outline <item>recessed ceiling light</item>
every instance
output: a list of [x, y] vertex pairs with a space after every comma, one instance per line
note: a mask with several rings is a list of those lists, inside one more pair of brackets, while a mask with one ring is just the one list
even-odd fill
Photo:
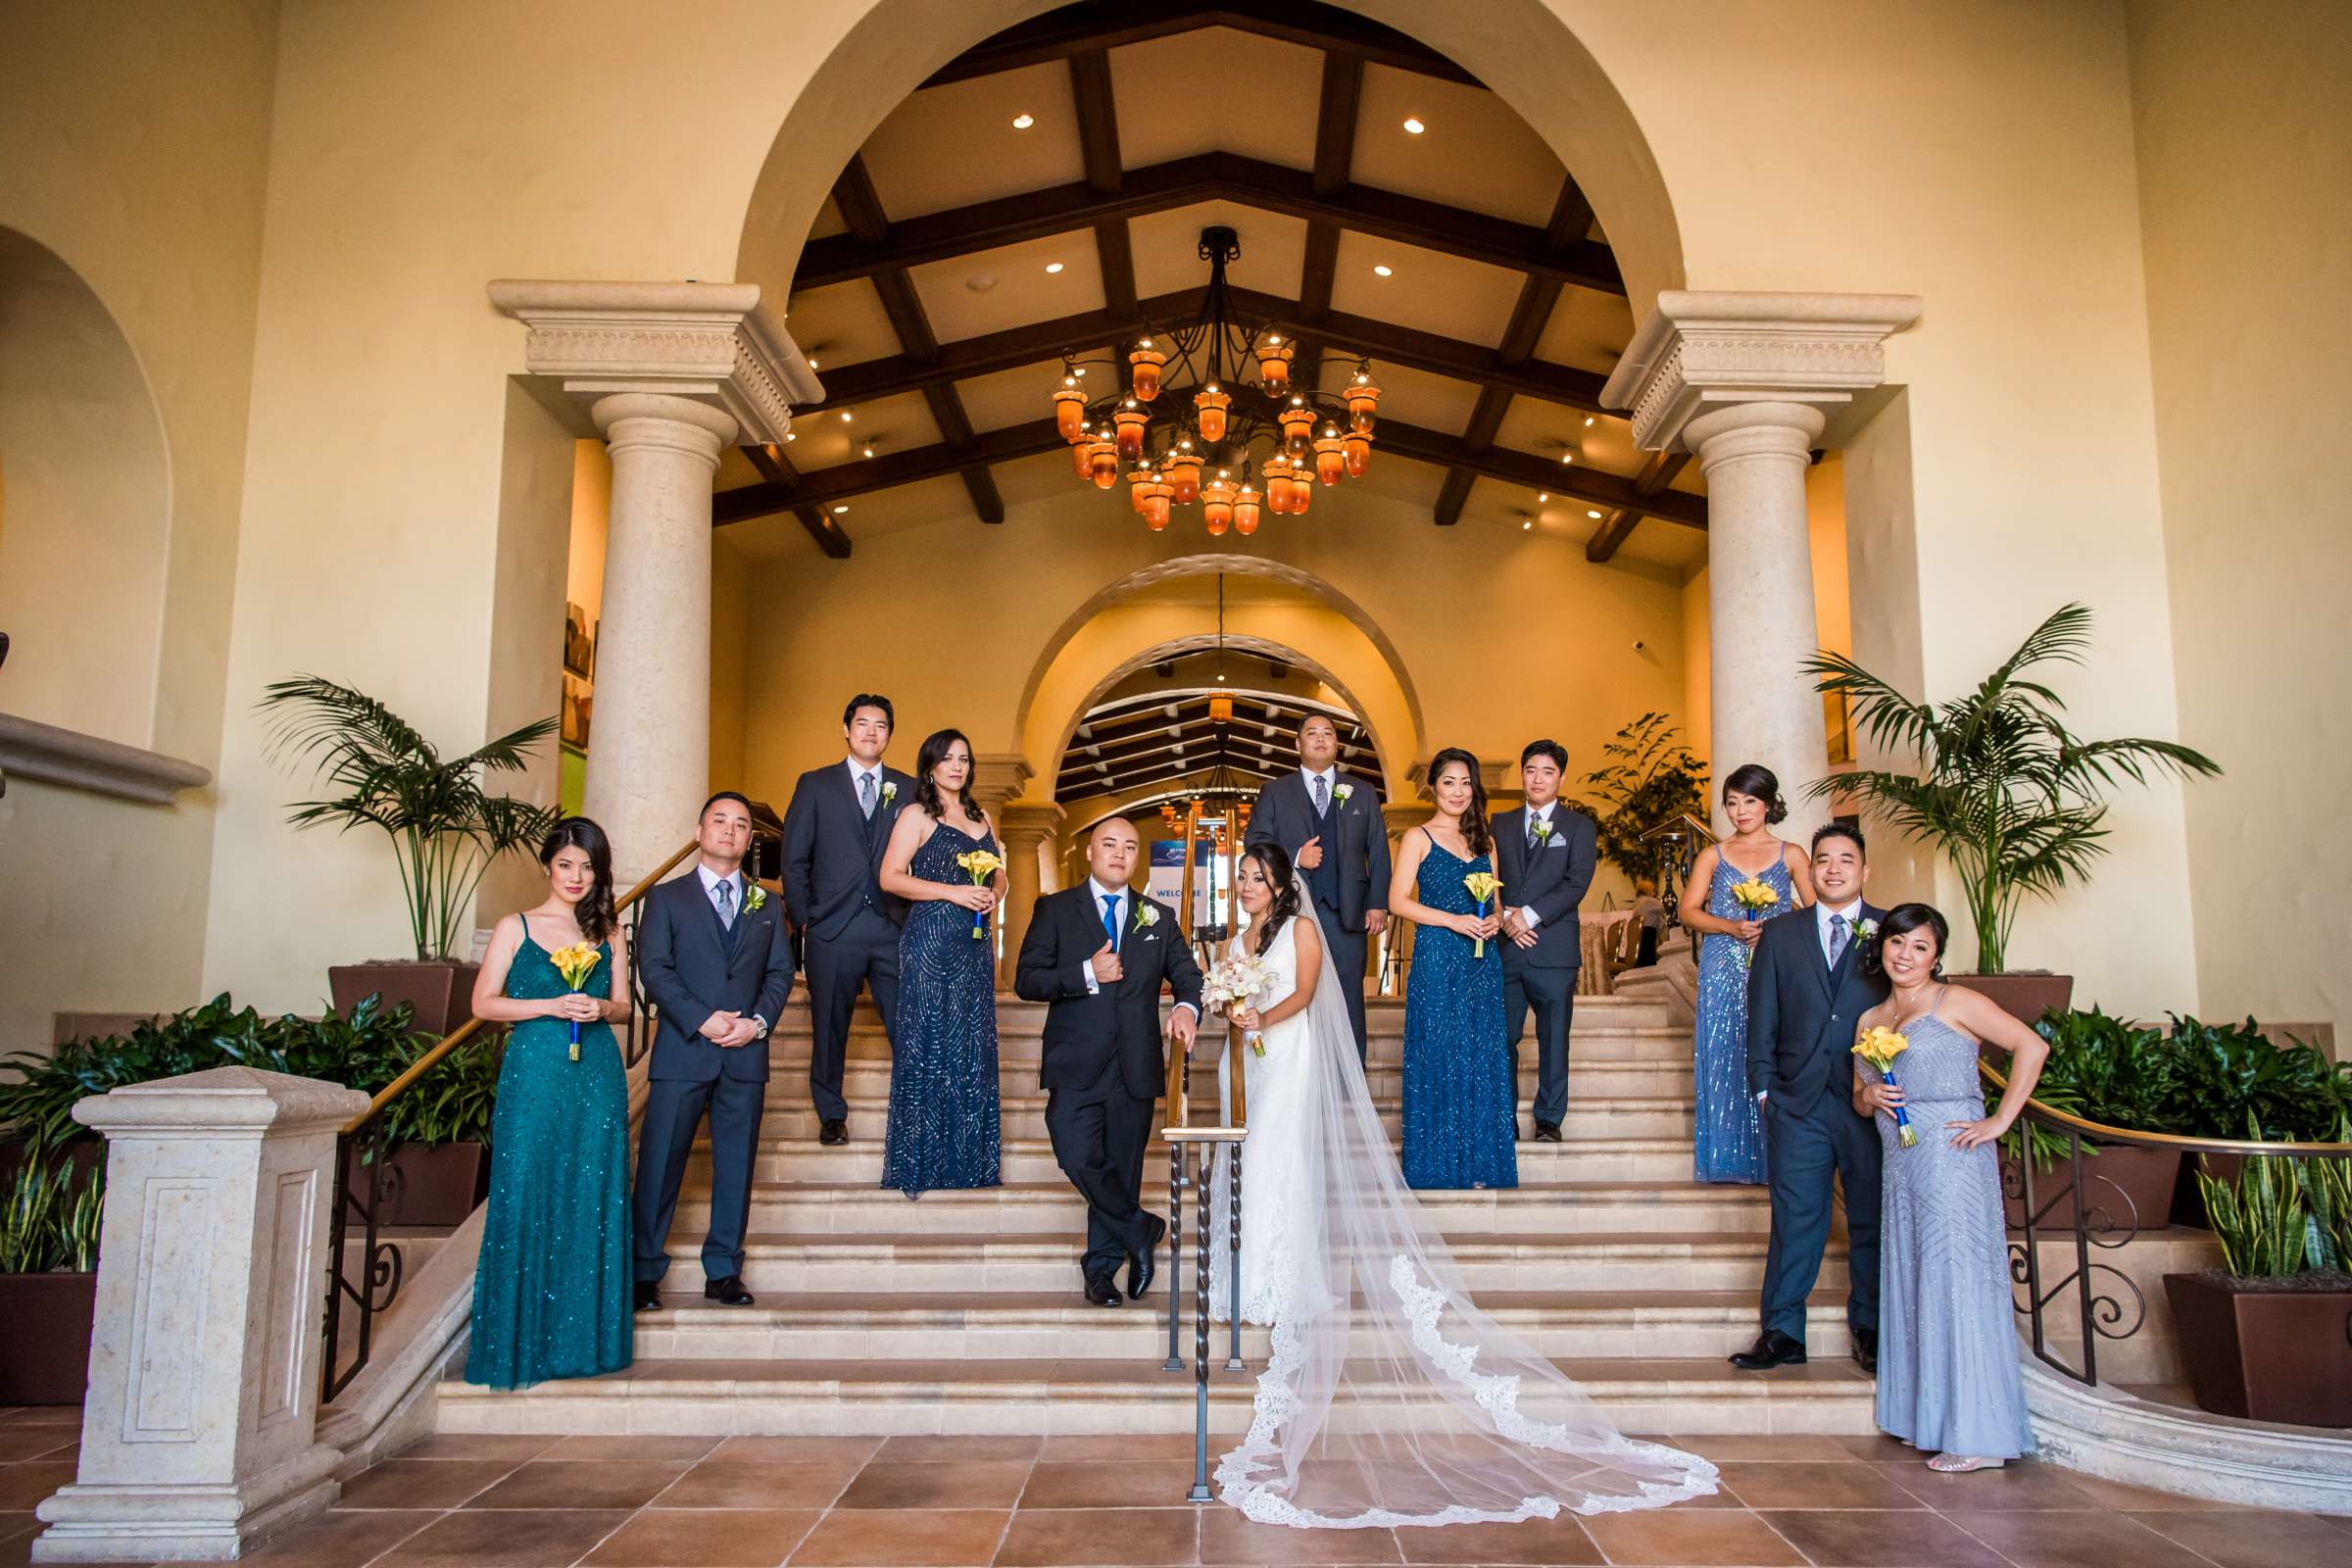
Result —
[[874, 448], [870, 445], [864, 445], [861, 450], [861, 454], [864, 458], [869, 459], [873, 458], [875, 454]]
[[997, 285], [998, 279], [994, 274], [981, 273], [968, 276], [964, 281], [966, 288], [974, 293], [985, 293], [991, 291]]
[[1532, 530], [1535, 525], [1534, 518], [1529, 518], [1523, 521], [1523, 531]]
[[846, 409], [840, 412], [840, 419], [844, 422], [852, 422], [854, 416], [852, 411]]
[[808, 365], [810, 369], [814, 370], [819, 368], [819, 361], [812, 356], [808, 358]]
[[[1563, 451], [1560, 462], [1564, 465], [1573, 463], [1575, 455], [1573, 451]], [[845, 413], [845, 419], [847, 416]]]
[[1045, 270], [1050, 274], [1057, 274], [1063, 270], [1064, 267], [1063, 263], [1057, 261], [1047, 264]]
[[845, 514], [850, 509], [847, 504], [837, 504], [832, 509], [833, 514], [838, 515]]
[[1595, 422], [1595, 416], [1588, 415], [1584, 421], [1585, 426], [1592, 427]]
[[787, 443], [797, 441], [797, 432], [787, 432], [784, 438]]
[[1024, 130], [1032, 127], [1035, 122], [1034, 116], [1024, 113], [1014, 117], [1011, 122], [1014, 129]]
[[1402, 122], [1403, 129], [1409, 134], [1419, 135], [1423, 133], [1427, 128], [1424, 122], [1416, 117], [1407, 117]]
[[1548, 502], [1548, 493], [1540, 493], [1538, 499], [1540, 505], [1544, 504]]
[[1597, 520], [1602, 517], [1602, 513], [1596, 510], [1589, 510], [1587, 514], [1589, 518]]
[[1377, 276], [1386, 277], [1393, 275], [1393, 269], [1385, 264], [1376, 266], [1372, 269]]

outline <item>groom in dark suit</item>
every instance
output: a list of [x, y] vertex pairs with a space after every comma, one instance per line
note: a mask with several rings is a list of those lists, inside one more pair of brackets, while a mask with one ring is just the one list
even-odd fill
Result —
[[1089, 1204], [1089, 1244], [1081, 1261], [1085, 1295], [1097, 1306], [1117, 1306], [1122, 1296], [1111, 1278], [1122, 1259], [1129, 1265], [1126, 1298], [1141, 1298], [1154, 1276], [1153, 1254], [1168, 1222], [1141, 1208], [1143, 1173], [1155, 1102], [1163, 1093], [1166, 1067], [1158, 1009], [1163, 982], [1175, 993], [1167, 1029], [1189, 1054], [1197, 1032], [1202, 978], [1175, 910], [1127, 887], [1141, 849], [1134, 824], [1114, 816], [1097, 824], [1088, 839], [1089, 880], [1039, 900], [1017, 957], [1014, 991], [1024, 1000], [1049, 1004], [1042, 1044], [1042, 1086], [1050, 1092], [1045, 1120], [1058, 1164]]
[[1491, 821], [1504, 905], [1502, 959], [1507, 1026], [1516, 1086], [1518, 1049], [1532, 1008], [1536, 1020], [1539, 1086], [1532, 1108], [1536, 1139], [1557, 1143], [1567, 1104], [1567, 1079], [1574, 992], [1582, 961], [1579, 906], [1596, 869], [1596, 830], [1592, 819], [1559, 803], [1558, 792], [1567, 764], [1566, 749], [1549, 739], [1530, 743], [1521, 754], [1526, 806], [1497, 813]]
[[1842, 1184], [1848, 1231], [1848, 1313], [1855, 1361], [1875, 1373], [1879, 1323], [1879, 1252], [1882, 1160], [1878, 1129], [1851, 1107], [1852, 1049], [1860, 1016], [1889, 994], [1885, 978], [1866, 972], [1862, 952], [1884, 912], [1861, 900], [1867, 871], [1864, 837], [1852, 826], [1832, 822], [1813, 834], [1811, 870], [1817, 904], [1765, 921], [1752, 956], [1748, 980], [1747, 1075], [1765, 1132], [1772, 1222], [1761, 1300], [1762, 1335], [1751, 1348], [1729, 1358], [1736, 1367], [1751, 1370], [1805, 1362], [1806, 1304], [1820, 1270], [1831, 1224], [1833, 1178]]
[[1339, 736], [1333, 719], [1310, 711], [1297, 731], [1300, 769], [1265, 785], [1255, 800], [1245, 845], [1278, 844], [1287, 853], [1311, 892], [1318, 919], [1345, 999], [1361, 1059], [1367, 1052], [1364, 984], [1368, 941], [1385, 928], [1391, 870], [1390, 842], [1375, 791], [1364, 781], [1349, 777], [1338, 767]]
[[784, 892], [793, 924], [801, 931], [811, 1010], [810, 1090], [823, 1145], [847, 1144], [847, 1104], [842, 1092], [848, 1033], [859, 985], [869, 987], [887, 1032], [894, 1023], [899, 982], [898, 951], [905, 905], [882, 891], [877, 876], [897, 813], [912, 797], [914, 780], [881, 762], [896, 719], [886, 697], [859, 693], [846, 706], [843, 722], [849, 760], [802, 774], [784, 818]]
[[702, 1250], [706, 1298], [729, 1306], [753, 1303], [741, 1280], [752, 1173], [769, 1071], [767, 1038], [791, 991], [793, 971], [782, 914], [740, 869], [752, 838], [751, 809], [746, 798], [730, 790], [707, 801], [698, 822], [699, 860], [694, 870], [656, 887], [647, 897], [636, 960], [645, 991], [659, 1010], [633, 1199], [634, 1303], [638, 1311], [660, 1307], [659, 1284], [669, 1265], [666, 1243], [688, 1157], [705, 1111], [709, 1114], [712, 1171], [710, 1224]]

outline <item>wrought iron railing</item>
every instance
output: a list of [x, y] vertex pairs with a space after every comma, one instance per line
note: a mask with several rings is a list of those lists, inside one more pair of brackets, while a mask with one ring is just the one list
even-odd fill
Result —
[[[369, 1362], [375, 1318], [392, 1303], [404, 1279], [404, 1256], [398, 1241], [380, 1235], [387, 1184], [386, 1108], [456, 1051], [505, 1033], [487, 1029], [481, 1019], [470, 1018], [416, 1058], [341, 1130], [334, 1168], [334, 1193], [331, 1201], [321, 1403], [333, 1400]], [[645, 895], [696, 852], [690, 840], [616, 902], [616, 911], [628, 926], [628, 952], [635, 955]], [[650, 1049], [654, 1019], [633, 961], [627, 979], [633, 1006], [621, 1033], [625, 1065], [634, 1066]], [[354, 1341], [347, 1357], [341, 1340], [346, 1310], [358, 1314]], [[345, 1253], [356, 1229], [360, 1243], [357, 1255], [347, 1260]]]
[[[2022, 1224], [2014, 1227], [2008, 1243], [2016, 1311], [2029, 1324], [2031, 1348], [2037, 1359], [2082, 1384], [2097, 1385], [2097, 1343], [2130, 1339], [2146, 1321], [2146, 1299], [2132, 1276], [2095, 1255], [2125, 1248], [2147, 1223], [2123, 1186], [2098, 1170], [2098, 1146], [2165, 1149], [2192, 1155], [2352, 1160], [2352, 1144], [2208, 1139], [2134, 1131], [2092, 1122], [2028, 1098], [2014, 1136], [2004, 1141], [2000, 1162], [2002, 1196], [2015, 1202]], [[2080, 1366], [2070, 1364], [2052, 1348], [2049, 1319], [2053, 1305], [2071, 1293], [2081, 1327]], [[2071, 1266], [2046, 1281], [2037, 1241], [2046, 1236], [2072, 1242]], [[1989, 1063], [1980, 1063], [1984, 1078], [1997, 1089], [2006, 1089], [2006, 1077]], [[2153, 1216], [2153, 1227], [2169, 1224], [2170, 1212]]]

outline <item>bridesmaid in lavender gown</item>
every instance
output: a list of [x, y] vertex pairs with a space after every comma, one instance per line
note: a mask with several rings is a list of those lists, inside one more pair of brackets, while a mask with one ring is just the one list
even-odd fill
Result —
[[[1875, 1117], [1883, 1143], [1880, 1331], [1876, 1420], [1890, 1435], [1935, 1454], [1928, 1467], [1950, 1474], [1999, 1466], [2033, 1446], [2024, 1399], [1995, 1142], [2012, 1125], [2039, 1076], [2048, 1047], [2034, 1032], [1976, 991], [1942, 984], [1940, 962], [1948, 934], [1945, 919], [1930, 906], [1911, 902], [1886, 912], [1863, 956], [1890, 985], [1887, 1001], [1861, 1016], [1858, 1031], [1885, 1025], [1908, 1041], [1892, 1064], [1892, 1086], [1857, 1058], [1853, 1097], [1857, 1110]], [[1997, 1110], [1986, 1115], [1978, 1068], [1980, 1048], [1986, 1043], [2012, 1054], [2008, 1083]], [[1901, 1106], [1917, 1142], [1906, 1149], [1894, 1113]]]

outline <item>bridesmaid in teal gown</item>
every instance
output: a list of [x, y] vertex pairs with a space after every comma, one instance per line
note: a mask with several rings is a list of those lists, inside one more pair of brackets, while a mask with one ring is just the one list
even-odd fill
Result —
[[[547, 1379], [593, 1375], [627, 1367], [632, 1353], [627, 1089], [612, 1024], [628, 1016], [627, 952], [615, 913], [608, 839], [589, 818], [560, 820], [540, 848], [551, 895], [538, 908], [500, 920], [486, 952], [471, 1003], [477, 1017], [513, 1025], [503, 1061], [492, 1134], [492, 1181], [477, 1269], [466, 1381], [498, 1388], [522, 1388]], [[576, 992], [560, 971], [555, 955], [577, 944], [593, 946], [599, 958]]]

